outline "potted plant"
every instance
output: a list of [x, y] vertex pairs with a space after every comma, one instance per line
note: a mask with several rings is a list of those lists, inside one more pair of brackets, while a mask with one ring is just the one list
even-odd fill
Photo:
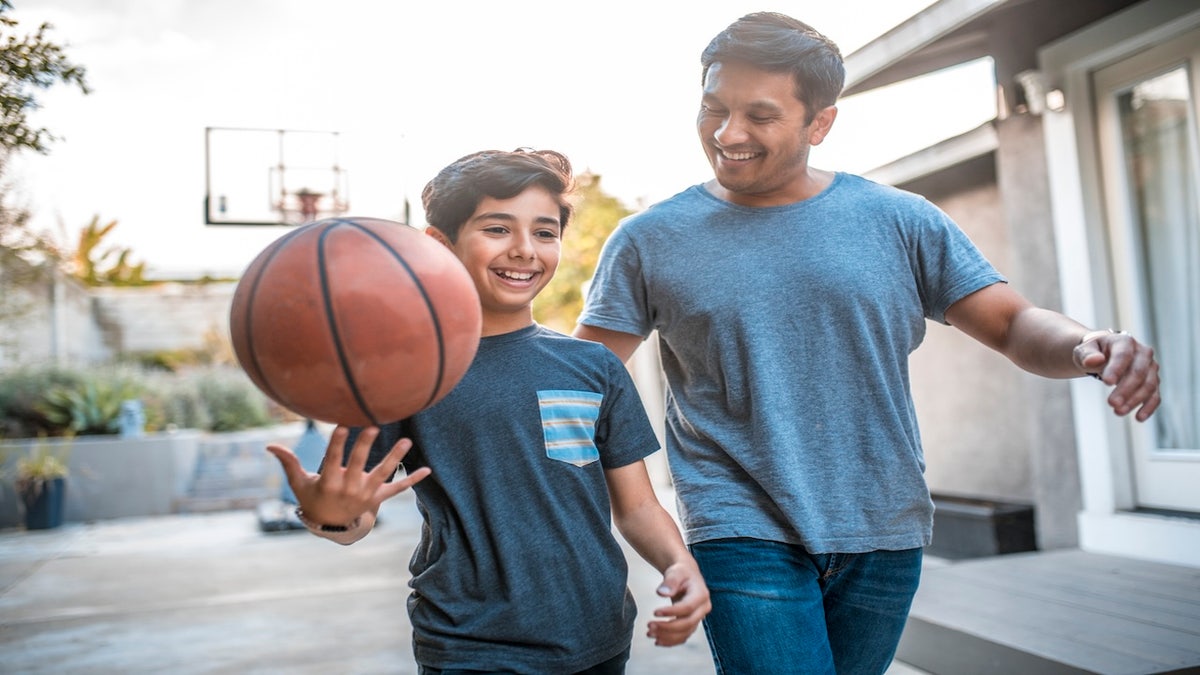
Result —
[[61, 458], [52, 453], [43, 444], [38, 444], [28, 456], [19, 458], [16, 463], [15, 487], [18, 496], [25, 508], [25, 527], [30, 530], [55, 528], [62, 524], [65, 499], [66, 478], [68, 474], [67, 463]]

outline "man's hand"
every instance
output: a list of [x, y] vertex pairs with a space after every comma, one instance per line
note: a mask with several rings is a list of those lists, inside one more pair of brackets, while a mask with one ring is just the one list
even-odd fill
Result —
[[269, 444], [266, 449], [279, 460], [300, 506], [308, 520], [327, 525], [348, 525], [365, 513], [376, 514], [381, 503], [407, 489], [430, 474], [430, 468], [423, 467], [392, 483], [385, 482], [397, 469], [412, 445], [410, 439], [400, 439], [378, 465], [368, 472], [364, 470], [371, 446], [379, 432], [377, 427], [364, 428], [356, 440], [346, 466], [342, 466], [343, 449], [349, 434], [348, 428], [338, 426], [331, 435], [320, 474], [310, 473], [303, 468], [297, 456], [289, 449], [277, 444]]
[[664, 573], [663, 582], [658, 589], [658, 595], [672, 599], [672, 605], [655, 609], [654, 616], [667, 618], [650, 622], [647, 635], [655, 640], [657, 646], [675, 646], [684, 643], [694, 632], [702, 620], [712, 610], [709, 592], [698, 568], [693, 564], [689, 565], [681, 563], [668, 567]]
[[1095, 375], [1105, 383], [1114, 387], [1107, 401], [1117, 414], [1123, 416], [1138, 408], [1135, 418], [1141, 422], [1147, 420], [1161, 403], [1159, 388], [1159, 364], [1155, 361], [1153, 348], [1139, 342], [1127, 333], [1116, 333], [1104, 331], [1097, 331], [1086, 334], [1079, 345], [1074, 348], [1073, 358], [1077, 366], [1085, 372]]

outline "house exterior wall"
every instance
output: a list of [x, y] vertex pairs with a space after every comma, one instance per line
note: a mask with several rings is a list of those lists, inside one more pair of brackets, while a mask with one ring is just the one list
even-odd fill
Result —
[[[1031, 484], [1031, 462], [1026, 437], [1025, 411], [1021, 395], [1021, 377], [1006, 359], [951, 327], [929, 322], [926, 339], [910, 358], [913, 393], [925, 451], [927, 480], [934, 493], [1030, 503], [1035, 500]], [[920, 185], [902, 186], [925, 195], [953, 218], [988, 258], [1006, 276], [1011, 274], [1011, 246], [995, 182], [942, 188], [936, 190]]]
[[[1048, 174], [1041, 116], [1019, 114], [996, 122], [998, 145], [996, 156], [997, 180], [1012, 253], [1011, 280], [1017, 290], [1039, 307], [1063, 311]], [[1030, 456], [1030, 486], [1036, 507], [1035, 523], [1039, 546], [1044, 549], [1070, 547], [1078, 545], [1077, 515], [1082, 505], [1070, 384], [1065, 380], [1055, 380], [1022, 373], [1020, 390], [1016, 393], [1024, 405], [1022, 414], [1026, 422], [1023, 439]]]

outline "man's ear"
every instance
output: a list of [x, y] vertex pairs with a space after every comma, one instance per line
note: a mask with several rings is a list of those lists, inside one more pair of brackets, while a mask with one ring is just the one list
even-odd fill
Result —
[[428, 235], [448, 248], [452, 248], [452, 245], [447, 236], [442, 231], [435, 227], [431, 226], [427, 226], [424, 231], [426, 235]]
[[828, 106], [817, 113], [813, 121], [809, 126], [809, 144], [813, 146], [819, 145], [829, 133], [837, 115], [837, 106]]

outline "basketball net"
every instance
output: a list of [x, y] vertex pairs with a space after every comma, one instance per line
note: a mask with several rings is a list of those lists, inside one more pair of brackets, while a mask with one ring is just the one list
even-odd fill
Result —
[[342, 215], [348, 211], [348, 203], [340, 197], [336, 189], [332, 190], [329, 195], [311, 190], [305, 187], [290, 193], [282, 189], [279, 198], [275, 203], [275, 210], [280, 214], [282, 222], [289, 225], [300, 225], [327, 217]]

